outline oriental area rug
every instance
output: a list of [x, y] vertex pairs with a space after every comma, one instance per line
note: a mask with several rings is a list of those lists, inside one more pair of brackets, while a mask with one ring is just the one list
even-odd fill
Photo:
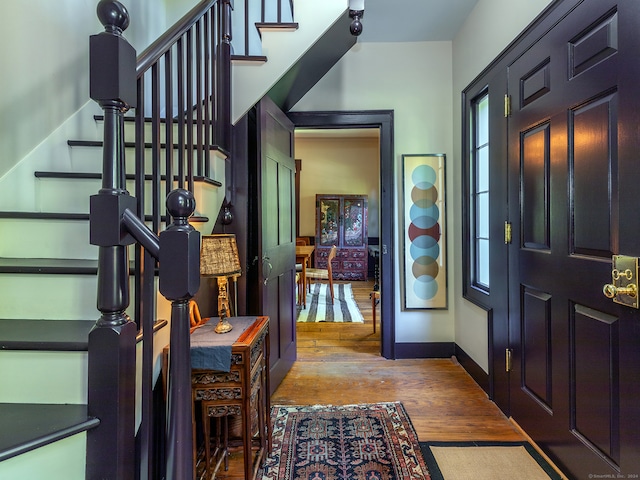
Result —
[[273, 449], [258, 477], [264, 480], [402, 480], [406, 479], [425, 480], [430, 479], [414, 429], [402, 404], [398, 402], [366, 404], [339, 406], [324, 405], [304, 406], [272, 406]]
[[351, 284], [334, 284], [334, 301], [332, 305], [331, 298], [327, 284], [315, 283], [311, 285], [311, 292], [307, 292], [306, 297], [306, 308], [298, 307], [298, 311], [297, 322], [353, 322], [364, 323], [363, 317], [355, 301], [352, 289]]
[[511, 479], [526, 480], [546, 480], [563, 478], [554, 469], [535, 449], [529, 442], [421, 442], [420, 446], [431, 475], [432, 480], [451, 480], [462, 479], [485, 480]]

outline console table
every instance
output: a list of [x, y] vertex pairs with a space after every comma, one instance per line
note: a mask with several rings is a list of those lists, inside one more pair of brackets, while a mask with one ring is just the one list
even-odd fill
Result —
[[[191, 348], [192, 358], [191, 382], [194, 411], [197, 402], [201, 404], [203, 431], [205, 446], [206, 478], [209, 479], [215, 471], [211, 471], [211, 442], [210, 419], [239, 415], [242, 421], [242, 438], [245, 480], [255, 479], [259, 467], [271, 450], [270, 404], [269, 390], [269, 341], [268, 316], [257, 317], [232, 317], [228, 319], [234, 329], [227, 334], [217, 334], [213, 331], [218, 318], [205, 319], [204, 324], [193, 331]], [[201, 367], [203, 361], [212, 363], [217, 368], [194, 368], [194, 364]], [[224, 366], [220, 370], [219, 362], [227, 363], [230, 348], [230, 363], [228, 372]], [[194, 416], [194, 470], [196, 461], [195, 422]], [[225, 431], [225, 443], [221, 454], [226, 460], [227, 448]], [[221, 464], [217, 461], [216, 470]], [[257, 450], [251, 449], [255, 445]], [[169, 352], [166, 346], [165, 353]]]

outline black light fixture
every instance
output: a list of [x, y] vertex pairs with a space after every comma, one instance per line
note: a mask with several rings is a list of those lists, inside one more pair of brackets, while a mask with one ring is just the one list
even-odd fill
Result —
[[350, 25], [350, 31], [353, 36], [359, 36], [362, 32], [363, 28], [362, 24], [360, 20], [364, 15], [364, 0], [349, 0], [349, 17], [353, 19]]

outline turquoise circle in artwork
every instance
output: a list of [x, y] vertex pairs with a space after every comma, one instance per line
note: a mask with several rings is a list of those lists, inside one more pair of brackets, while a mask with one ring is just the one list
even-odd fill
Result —
[[420, 165], [413, 170], [411, 177], [413, 184], [420, 188], [425, 190], [435, 185], [437, 177], [436, 171], [432, 167], [425, 165]]
[[440, 252], [440, 247], [438, 243], [432, 237], [426, 236], [419, 237], [419, 244], [415, 242], [411, 244], [410, 249], [410, 255], [413, 260], [416, 260], [421, 257], [429, 257], [435, 259], [439, 258]]
[[414, 293], [419, 299], [424, 300], [429, 300], [433, 299], [436, 295], [438, 291], [438, 282], [432, 277], [426, 275], [421, 277], [414, 283], [413, 288]]
[[434, 246], [438, 244], [438, 239], [430, 235], [421, 235], [413, 240], [419, 239], [419, 243], [412, 242], [409, 248], [418, 248], [423, 250], [430, 249]]
[[[409, 217], [411, 221], [415, 225], [420, 228], [430, 228], [435, 224], [430, 221], [434, 220], [437, 222], [440, 216], [440, 212], [437, 205], [433, 205], [427, 208], [422, 208], [414, 204], [410, 207], [409, 212]], [[420, 223], [428, 220], [425, 219], [430, 219], [427, 224]]]

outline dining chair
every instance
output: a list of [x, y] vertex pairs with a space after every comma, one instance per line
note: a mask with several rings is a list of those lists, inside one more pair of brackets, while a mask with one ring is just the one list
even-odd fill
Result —
[[337, 251], [337, 246], [333, 245], [331, 249], [327, 258], [327, 269], [313, 268], [306, 268], [306, 277], [307, 285], [309, 285], [311, 280], [321, 281], [324, 280], [328, 280], [328, 285], [330, 292], [332, 305], [334, 300], [333, 284], [332, 267], [332, 261], [336, 255]]
[[[306, 285], [303, 284], [302, 272], [303, 268], [301, 263], [296, 263], [296, 282], [298, 290], [298, 297], [297, 301], [299, 305], [305, 305], [305, 295]], [[308, 238], [302, 237], [296, 237], [296, 246], [306, 246], [310, 244]], [[310, 258], [306, 258], [306, 268], [311, 267], [311, 263]]]

